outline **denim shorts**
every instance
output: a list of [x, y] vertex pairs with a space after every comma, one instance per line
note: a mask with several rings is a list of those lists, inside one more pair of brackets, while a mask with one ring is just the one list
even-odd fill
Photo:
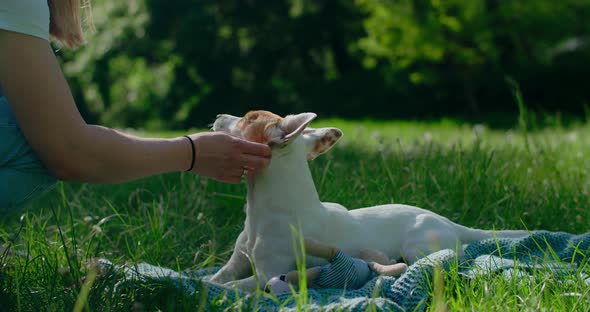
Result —
[[57, 179], [52, 176], [40, 161], [17, 125], [14, 115], [5, 97], [0, 90], [0, 216], [9, 212], [12, 212], [24, 207], [26, 203], [44, 193], [56, 185]]

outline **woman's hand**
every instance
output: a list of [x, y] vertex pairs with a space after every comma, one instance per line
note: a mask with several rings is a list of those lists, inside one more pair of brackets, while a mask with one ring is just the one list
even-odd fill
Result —
[[195, 145], [195, 163], [192, 172], [196, 174], [212, 178], [223, 182], [232, 183], [239, 183], [243, 174], [254, 175], [257, 171], [266, 167], [269, 163], [271, 154], [271, 150], [268, 145], [246, 141], [221, 132], [210, 132], [208, 133], [200, 133], [191, 135]]

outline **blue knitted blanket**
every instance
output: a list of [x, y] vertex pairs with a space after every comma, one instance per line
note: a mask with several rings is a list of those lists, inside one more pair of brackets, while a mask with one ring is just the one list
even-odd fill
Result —
[[[465, 255], [459, 258], [453, 250], [442, 250], [420, 260], [415, 263], [399, 278], [387, 277], [376, 277], [360, 289], [349, 291], [338, 289], [308, 289], [305, 311], [365, 311], [370, 308], [380, 311], [423, 311], [429, 303], [433, 277], [435, 268], [447, 269], [458, 263], [459, 273], [467, 278], [474, 278], [482, 274], [486, 275], [495, 273], [508, 277], [515, 275], [526, 276], [536, 270], [543, 270], [554, 275], [556, 279], [572, 270], [577, 270], [579, 265], [587, 263], [583, 260], [590, 250], [590, 233], [579, 235], [557, 232], [535, 231], [529, 237], [518, 239], [492, 239], [475, 242], [465, 246]], [[215, 272], [216, 268], [181, 272], [144, 263], [131, 266], [115, 266], [107, 260], [101, 260], [101, 265], [120, 276], [115, 291], [123, 291], [129, 287], [139, 287], [147, 281], [151, 284], [160, 282], [167, 285], [173, 285], [179, 291], [187, 295], [207, 296], [205, 310], [233, 309], [271, 311], [292, 311], [301, 310], [292, 294], [284, 294], [273, 298], [265, 294], [241, 292], [207, 283], [205, 277]], [[590, 284], [590, 277], [585, 281]]]

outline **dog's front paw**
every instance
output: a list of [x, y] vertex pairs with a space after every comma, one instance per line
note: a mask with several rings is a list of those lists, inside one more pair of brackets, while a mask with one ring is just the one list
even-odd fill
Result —
[[251, 292], [256, 290], [257, 289], [262, 289], [263, 287], [266, 283], [266, 281], [261, 281], [257, 279], [253, 276], [247, 278], [239, 280], [235, 280], [224, 283], [224, 287], [232, 289], [238, 289], [244, 291]]
[[222, 284], [223, 284], [231, 280], [231, 279], [226, 276], [227, 275], [222, 268], [222, 269], [209, 278], [208, 281], [213, 283]]
[[285, 275], [280, 275], [282, 276], [276, 276], [270, 279], [266, 284], [264, 288], [264, 292], [271, 293], [275, 295], [279, 295], [285, 293], [287, 293], [291, 291], [291, 287], [285, 280]]

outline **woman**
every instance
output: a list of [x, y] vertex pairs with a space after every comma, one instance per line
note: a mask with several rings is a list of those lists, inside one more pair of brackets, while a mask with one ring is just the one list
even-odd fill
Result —
[[51, 188], [57, 180], [105, 183], [119, 183], [157, 174], [183, 170], [229, 183], [238, 183], [245, 173], [252, 174], [269, 164], [270, 148], [265, 145], [240, 140], [222, 133], [199, 133], [171, 139], [140, 138], [101, 126], [87, 124], [78, 112], [69, 88], [49, 43], [50, 38], [68, 47], [78, 47], [83, 41], [80, 19], [80, 0], [1, 0], [0, 5], [0, 212], [14, 209]]

